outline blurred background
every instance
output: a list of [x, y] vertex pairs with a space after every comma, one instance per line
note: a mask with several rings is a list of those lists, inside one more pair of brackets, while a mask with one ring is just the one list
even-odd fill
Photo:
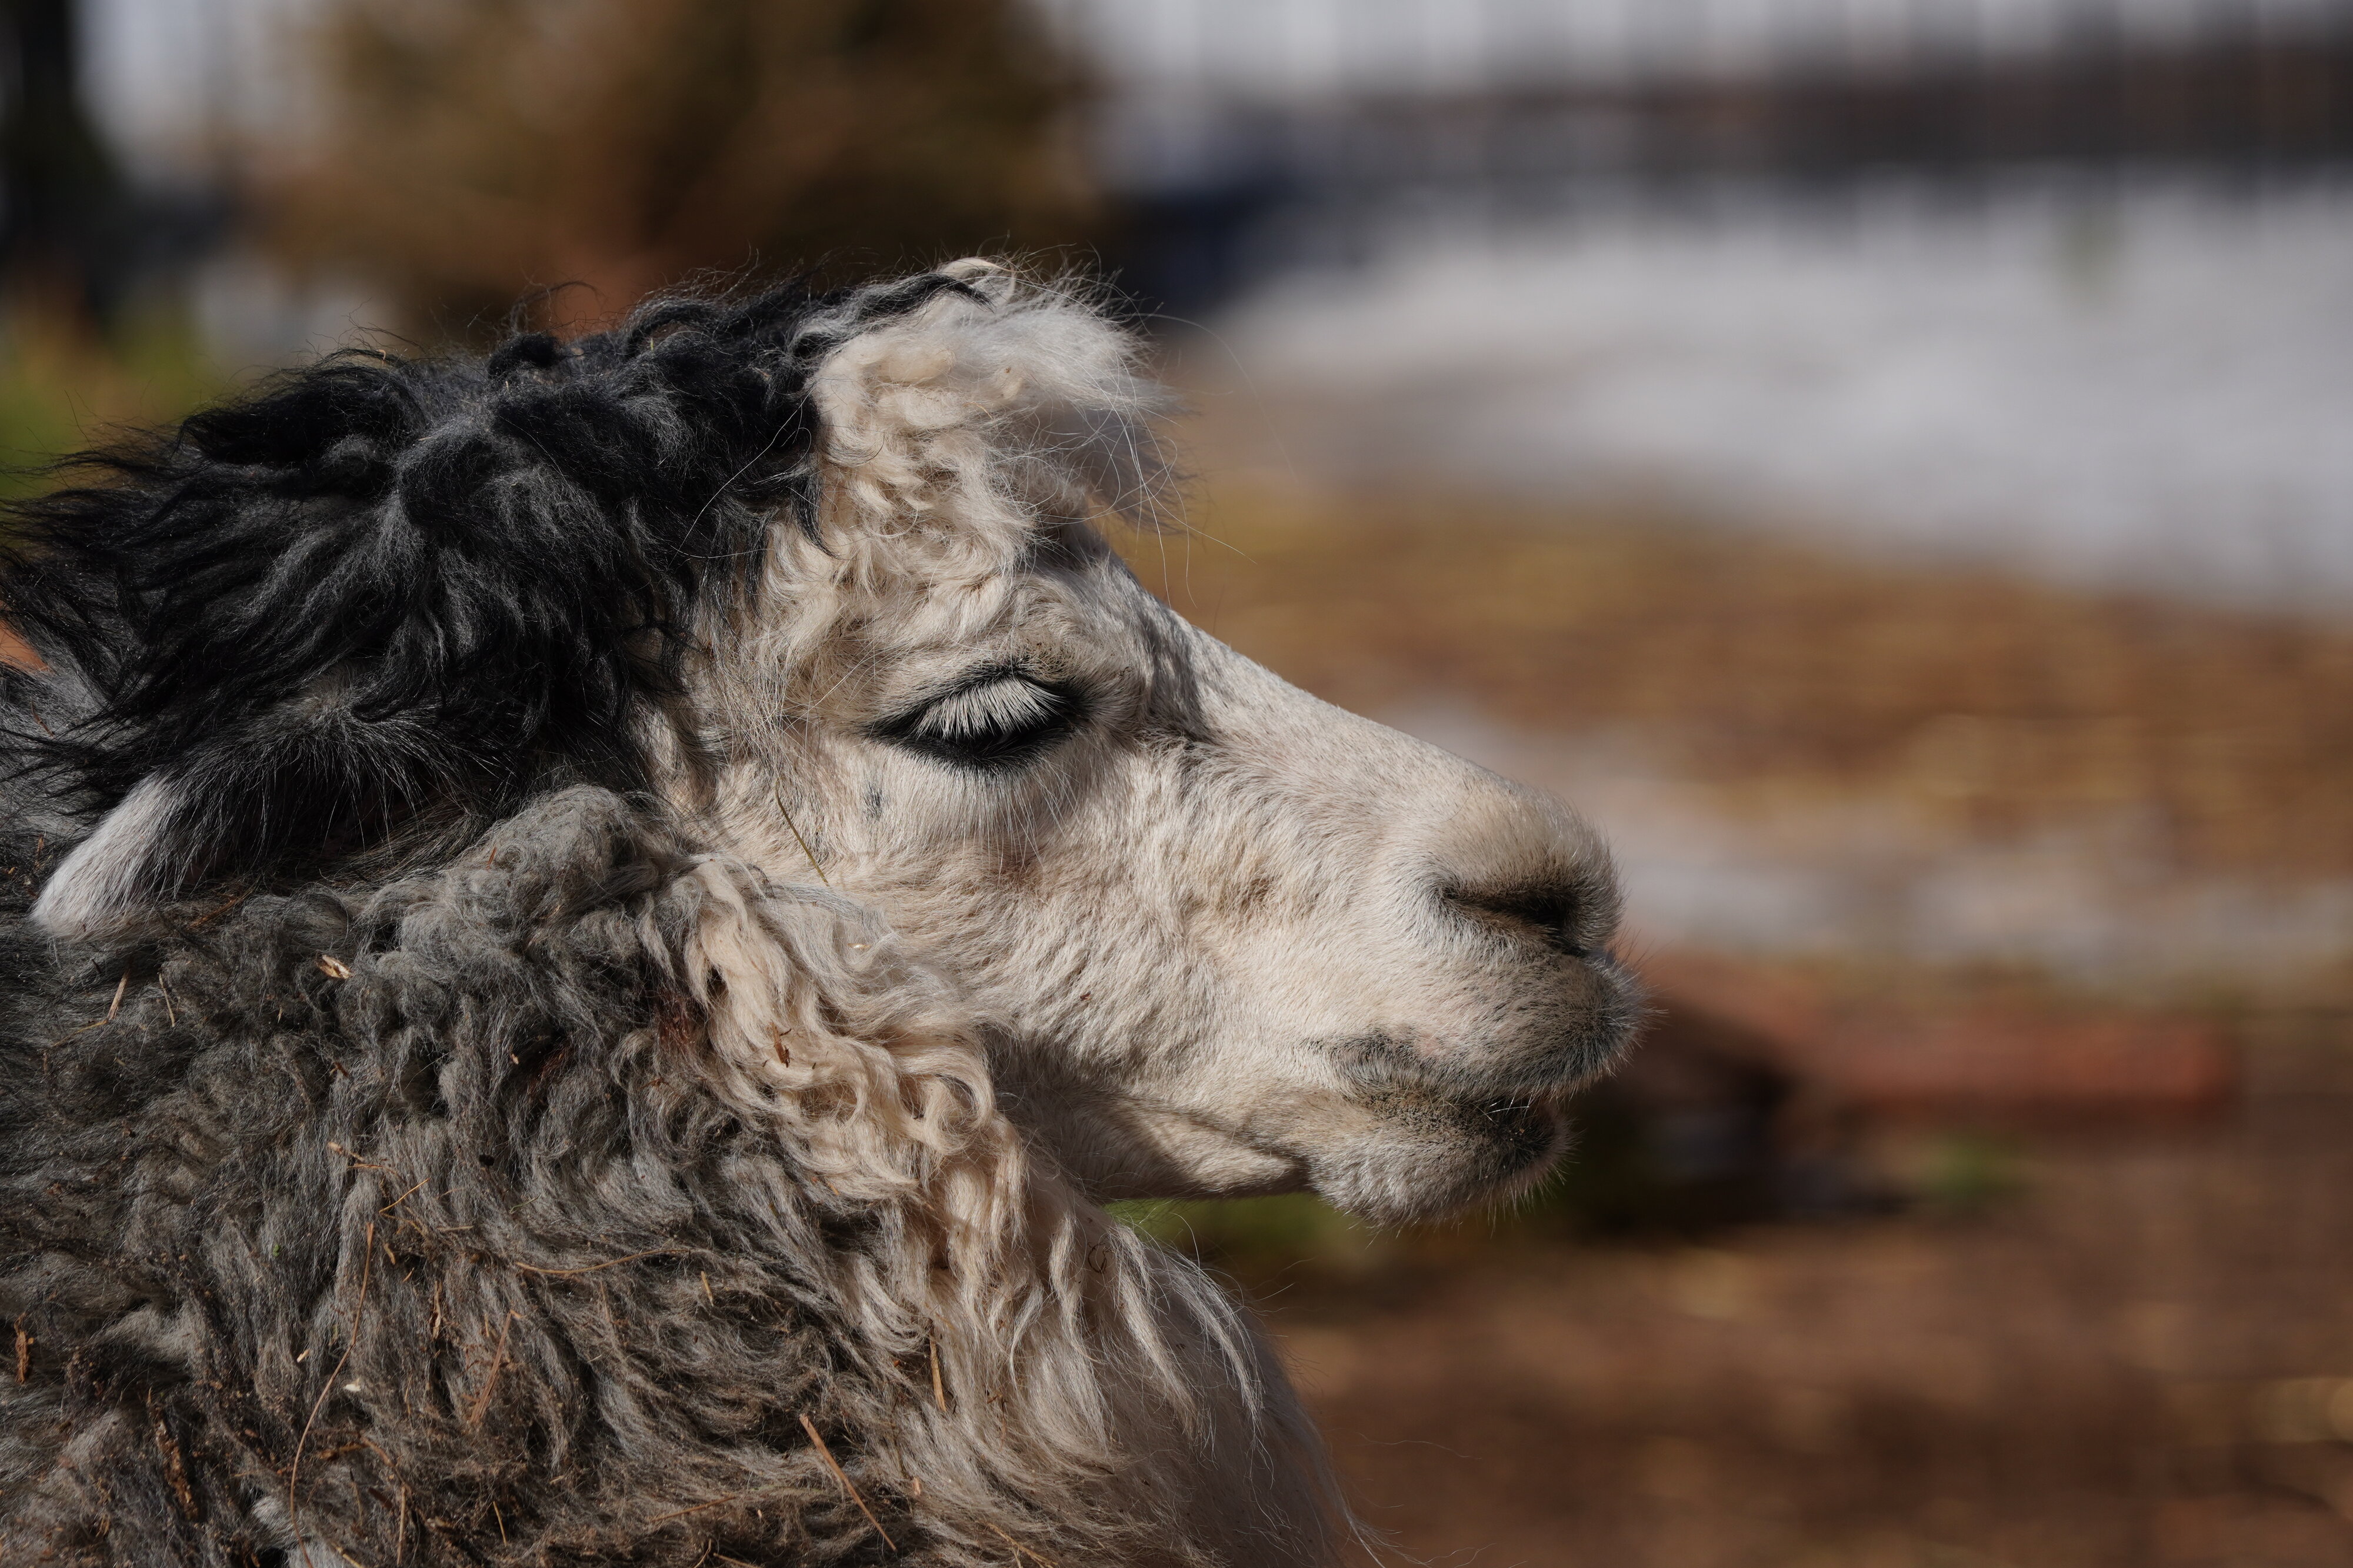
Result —
[[583, 331], [677, 279], [807, 268], [844, 277], [988, 249], [1112, 278], [1190, 404], [1191, 533], [1129, 539], [1137, 570], [1181, 611], [1306, 688], [1577, 801], [1617, 844], [1630, 896], [1627, 949], [1659, 1000], [1645, 1048], [1582, 1105], [1579, 1150], [1561, 1179], [1507, 1213], [1411, 1235], [1366, 1232], [1307, 1199], [1134, 1208], [1129, 1216], [1250, 1291], [1286, 1347], [1372, 1525], [1435, 1563], [1898, 1568], [2353, 1564], [2353, 0], [5, 0], [0, 6], [0, 445], [21, 492], [42, 459], [343, 341], [429, 352], [526, 321]]

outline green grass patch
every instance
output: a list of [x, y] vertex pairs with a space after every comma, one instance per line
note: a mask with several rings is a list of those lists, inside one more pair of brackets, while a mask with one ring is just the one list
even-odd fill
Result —
[[137, 314], [103, 336], [33, 304], [20, 303], [0, 321], [0, 500], [37, 494], [55, 482], [49, 468], [59, 458], [139, 429], [167, 425], [235, 388], [236, 381], [209, 356], [184, 311], [158, 309]]

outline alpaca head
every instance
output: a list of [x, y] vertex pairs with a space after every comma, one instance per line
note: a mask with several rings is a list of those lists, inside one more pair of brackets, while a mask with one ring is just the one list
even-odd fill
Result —
[[103, 941], [201, 884], [365, 868], [434, 852], [549, 784], [588, 776], [657, 798], [715, 849], [866, 902], [962, 986], [978, 1014], [1005, 1108], [1099, 1196], [1241, 1194], [1307, 1188], [1384, 1221], [1438, 1214], [1525, 1185], [1560, 1148], [1566, 1092], [1611, 1060], [1633, 1016], [1632, 987], [1609, 953], [1617, 899], [1606, 853], [1559, 804], [1301, 693], [1173, 616], [1126, 572], [1095, 521], [1153, 487], [1132, 343], [1081, 301], [972, 262], [912, 281], [830, 296], [649, 306], [625, 329], [570, 346], [525, 337], [476, 367], [330, 364], [115, 464], [123, 480], [44, 503], [45, 552], [18, 563], [18, 611], [54, 668], [46, 700], [79, 722], [50, 758], [66, 817], [77, 790], [104, 814], [50, 879], [36, 915], [62, 937]]
[[1606, 853], [1586, 825], [1555, 801], [1303, 694], [1183, 621], [1143, 589], [1089, 520], [1106, 505], [1150, 498], [1145, 387], [1130, 375], [1130, 342], [1075, 302], [967, 263], [970, 287], [844, 345], [815, 376], [823, 510], [815, 532], [775, 531], [759, 587], [720, 637], [707, 727], [728, 737], [712, 798], [725, 842], [782, 879], [817, 876], [867, 903], [962, 982], [987, 1023], [1002, 1102], [1094, 1191], [1105, 1196], [1221, 1195], [1313, 1188], [1345, 1208], [1386, 1220], [1437, 1214], [1524, 1185], [1558, 1152], [1565, 1092], [1609, 1063], [1630, 1021], [1631, 988], [1608, 952], [1618, 900]]

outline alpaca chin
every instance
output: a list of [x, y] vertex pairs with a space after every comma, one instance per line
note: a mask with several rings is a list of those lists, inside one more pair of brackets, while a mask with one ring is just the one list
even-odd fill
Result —
[[1508, 1203], [1543, 1181], [1570, 1144], [1567, 1119], [1558, 1100], [1464, 1102], [1437, 1096], [1400, 1094], [1377, 1106], [1357, 1133], [1312, 1161], [1310, 1181], [1314, 1190], [1334, 1205], [1370, 1224], [1400, 1225], [1440, 1220], [1473, 1207]]

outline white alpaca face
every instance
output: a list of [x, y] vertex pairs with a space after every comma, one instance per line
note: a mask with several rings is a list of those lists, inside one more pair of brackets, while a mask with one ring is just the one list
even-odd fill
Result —
[[836, 888], [867, 902], [965, 985], [992, 1026], [992, 1058], [1007, 1109], [1101, 1196], [1240, 1194], [1311, 1187], [1354, 1212], [1389, 1220], [1440, 1213], [1513, 1188], [1544, 1170], [1559, 1147], [1564, 1091], [1606, 1065], [1626, 1032], [1630, 988], [1606, 952], [1616, 903], [1608, 861], [1589, 832], [1558, 805], [1419, 742], [1315, 700], [1175, 617], [1091, 534], [1064, 531], [1062, 543], [961, 596], [887, 624], [807, 727], [788, 795], [793, 826], [763, 847], [777, 875], [808, 879], [797, 828]]
[[1606, 852], [1559, 804], [1302, 693], [1185, 623], [1145, 591], [1084, 518], [1135, 439], [1129, 342], [1091, 313], [1054, 296], [1002, 288], [848, 342], [813, 384], [827, 436], [819, 541], [778, 527], [757, 600], [719, 637], [705, 727], [723, 738], [715, 809], [721, 842], [788, 881], [812, 876], [872, 907], [977, 1004], [1004, 1106], [1100, 1197], [1246, 1194], [1312, 1188], [1357, 1214], [1388, 1221], [1440, 1214], [1524, 1186], [1560, 1149], [1566, 1092], [1609, 1064], [1630, 1026], [1634, 987], [1608, 953], [1618, 902]]

